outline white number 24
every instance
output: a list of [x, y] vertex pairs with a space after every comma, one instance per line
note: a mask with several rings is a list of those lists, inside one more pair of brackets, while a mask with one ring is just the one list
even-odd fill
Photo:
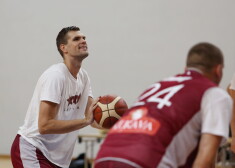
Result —
[[[161, 85], [160, 83], [156, 83], [150, 86], [151, 89], [147, 92], [139, 97], [138, 102], [134, 104], [134, 106], [138, 106], [143, 105], [145, 104], [143, 100], [144, 99], [148, 97], [150, 97], [145, 101], [148, 102], [153, 102], [158, 103], [157, 106], [158, 109], [162, 109], [165, 106], [171, 106], [172, 103], [170, 101], [171, 97], [173, 96], [180, 90], [184, 87], [184, 84], [181, 84], [166, 88], [162, 90], [158, 91], [160, 89]], [[161, 98], [160, 96], [162, 95], [165, 94], [165, 96]], [[185, 80], [189, 80], [192, 78], [186, 78], [188, 79], [183, 79]], [[155, 95], [152, 95], [153, 94]], [[151, 95], [153, 96], [150, 96]]]

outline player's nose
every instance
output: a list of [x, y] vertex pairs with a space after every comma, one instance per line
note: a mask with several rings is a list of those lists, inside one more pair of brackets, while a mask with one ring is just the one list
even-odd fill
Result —
[[84, 43], [86, 43], [86, 39], [82, 38], [81, 37], [81, 42]]

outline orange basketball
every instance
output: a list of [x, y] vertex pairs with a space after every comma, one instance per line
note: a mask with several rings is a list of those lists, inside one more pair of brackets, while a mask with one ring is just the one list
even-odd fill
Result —
[[127, 104], [124, 99], [118, 96], [112, 95], [104, 95], [106, 96], [102, 96], [97, 104], [98, 105], [93, 112], [95, 121], [102, 127], [108, 129], [112, 127], [126, 111], [128, 108]]

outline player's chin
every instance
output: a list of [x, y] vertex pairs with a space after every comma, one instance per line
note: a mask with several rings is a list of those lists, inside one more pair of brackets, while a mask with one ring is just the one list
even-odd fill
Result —
[[88, 58], [89, 53], [87, 52], [83, 52], [83, 53], [78, 56], [82, 59], [82, 60], [86, 58], [87, 56]]

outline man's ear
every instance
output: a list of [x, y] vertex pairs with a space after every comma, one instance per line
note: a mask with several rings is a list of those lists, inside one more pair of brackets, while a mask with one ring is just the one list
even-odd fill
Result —
[[218, 64], [216, 67], [216, 72], [217, 76], [221, 77], [222, 79], [223, 71], [223, 65], [222, 64]]
[[215, 79], [218, 84], [219, 84], [222, 78], [223, 74], [223, 65], [221, 64], [219, 64], [215, 66], [214, 69], [214, 74], [216, 79]]
[[62, 53], [66, 53], [67, 51], [66, 45], [64, 44], [60, 44], [60, 50], [64, 52]]
[[230, 96], [231, 94], [230, 84], [229, 84], [226, 89], [229, 94]]

